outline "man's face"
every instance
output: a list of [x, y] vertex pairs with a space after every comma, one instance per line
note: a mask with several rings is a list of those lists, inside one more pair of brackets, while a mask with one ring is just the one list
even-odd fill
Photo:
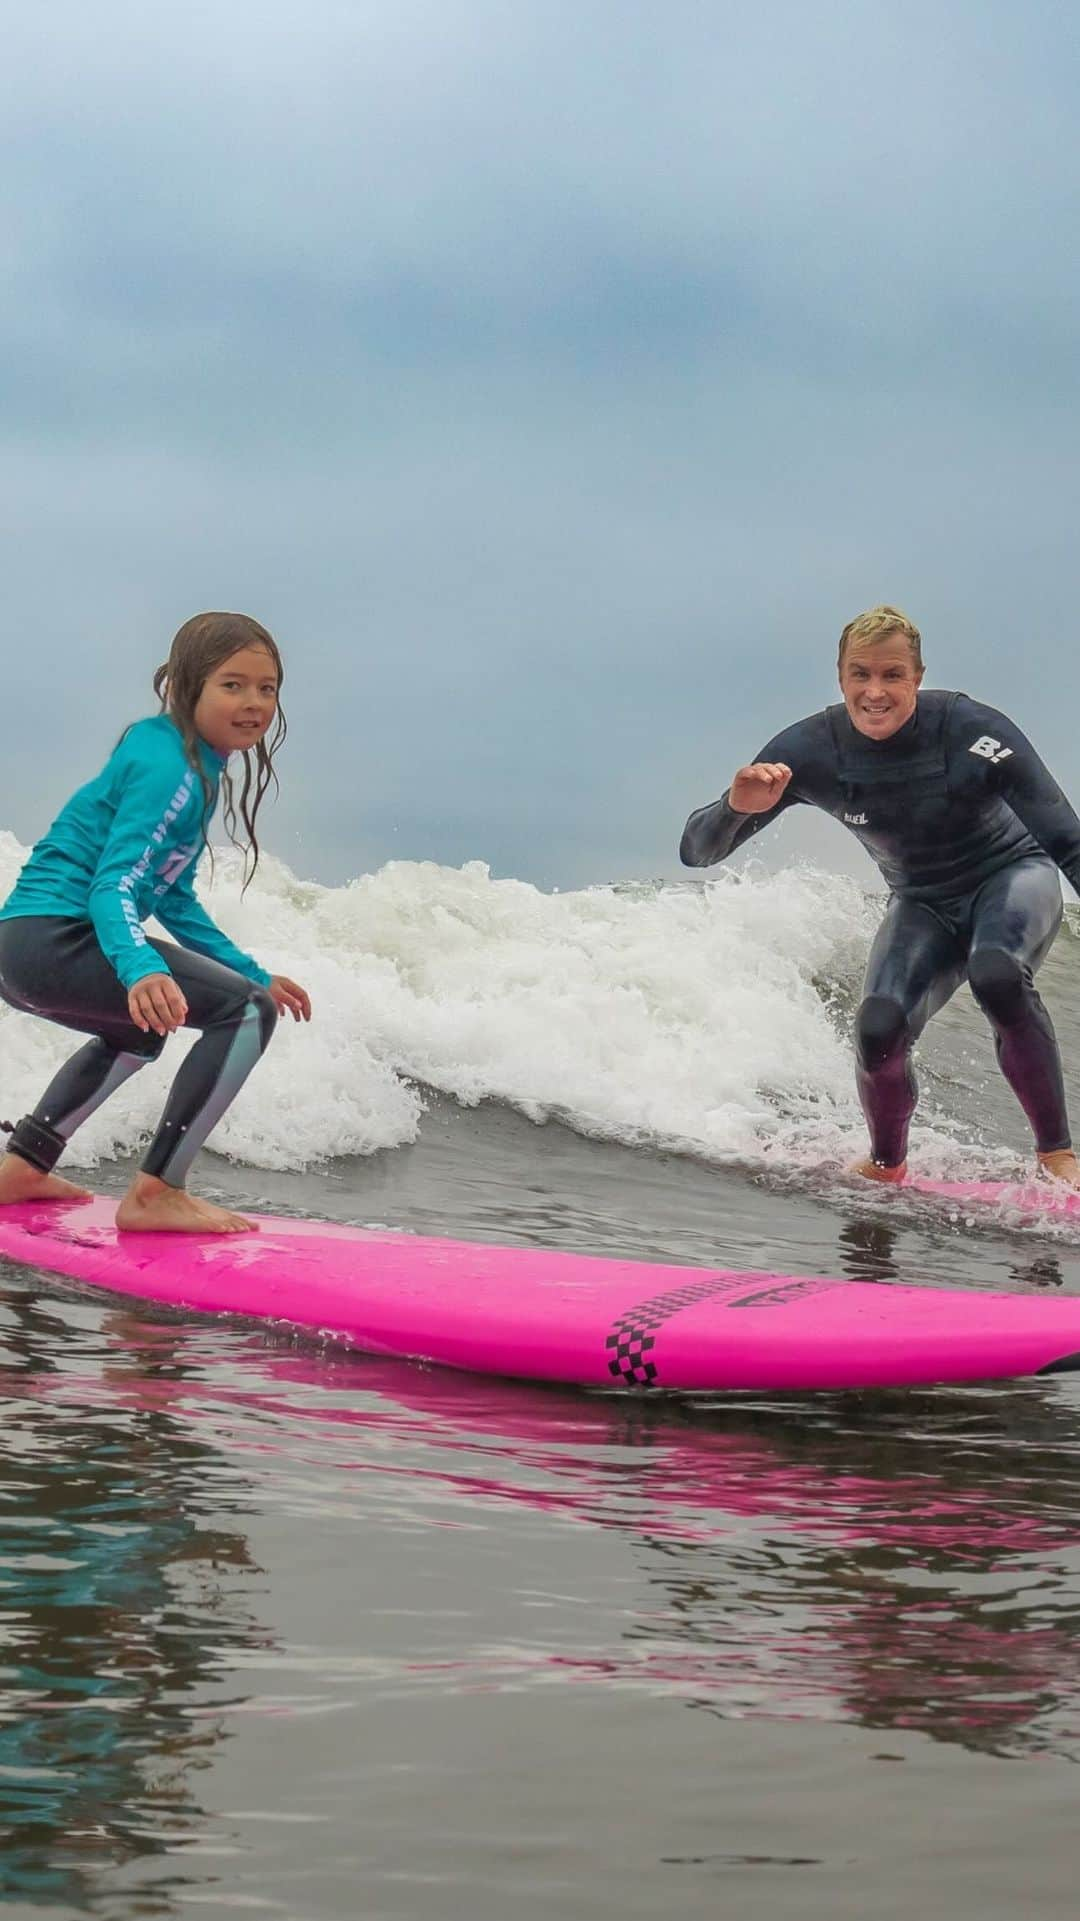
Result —
[[839, 682], [847, 710], [855, 729], [870, 738], [881, 742], [896, 733], [913, 715], [924, 670], [915, 667], [909, 641], [903, 633], [893, 633], [848, 655], [840, 671]]

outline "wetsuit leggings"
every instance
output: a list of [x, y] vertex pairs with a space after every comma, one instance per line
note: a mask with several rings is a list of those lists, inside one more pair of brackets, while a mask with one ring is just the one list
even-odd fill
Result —
[[[26, 917], [0, 922], [0, 995], [13, 1006], [93, 1037], [60, 1068], [32, 1115], [25, 1116], [11, 1132], [8, 1147], [42, 1171], [51, 1171], [74, 1132], [123, 1082], [163, 1051], [165, 1036], [143, 1032], [130, 1020], [126, 991], [103, 954], [91, 922], [55, 917]], [[181, 1188], [193, 1158], [258, 1061], [277, 1025], [277, 1008], [267, 990], [225, 966], [188, 949], [154, 939], [149, 943], [163, 958], [189, 1004], [186, 1024], [203, 1032], [181, 1064], [155, 1134], [141, 1162], [142, 1170]]]
[[870, 1132], [872, 1158], [884, 1166], [897, 1167], [906, 1157], [908, 1128], [919, 1095], [910, 1053], [929, 1018], [947, 1002], [965, 977], [992, 1028], [999, 1065], [1030, 1121], [1040, 1153], [1069, 1148], [1071, 1144], [1060, 1059], [1052, 1023], [1032, 981], [1051, 946], [1063, 916], [1058, 869], [1046, 859], [1022, 859], [999, 872], [962, 900], [933, 907], [895, 895], [871, 948], [862, 1001], [856, 1019], [857, 1084]]

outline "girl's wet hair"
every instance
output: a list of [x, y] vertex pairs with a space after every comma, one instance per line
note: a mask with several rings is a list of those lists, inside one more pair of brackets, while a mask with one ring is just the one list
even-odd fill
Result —
[[[283, 678], [283, 662], [273, 635], [251, 616], [229, 612], [203, 612], [181, 625], [173, 640], [167, 661], [155, 671], [153, 686], [164, 711], [179, 729], [189, 763], [199, 777], [204, 797], [203, 836], [206, 840], [214, 801], [213, 787], [203, 768], [194, 719], [195, 709], [208, 676], [234, 654], [249, 646], [264, 649], [270, 657], [276, 671], [279, 694]], [[287, 732], [286, 718], [279, 704], [271, 731], [251, 747], [243, 749], [244, 781], [237, 797], [227, 766], [221, 776], [224, 824], [230, 839], [245, 855], [244, 889], [252, 880], [260, 856], [254, 821], [269, 784], [279, 786], [272, 761]], [[237, 838], [238, 816], [247, 840]]]

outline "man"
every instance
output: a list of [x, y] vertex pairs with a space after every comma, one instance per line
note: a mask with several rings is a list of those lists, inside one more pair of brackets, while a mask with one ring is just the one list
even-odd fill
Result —
[[899, 609], [881, 605], [860, 615], [842, 630], [838, 666], [843, 702], [788, 728], [769, 742], [756, 762], [740, 769], [722, 799], [690, 815], [679, 850], [684, 864], [703, 867], [724, 859], [785, 809], [800, 802], [821, 808], [850, 828], [878, 866], [891, 891], [887, 911], [872, 947], [856, 1027], [857, 1086], [870, 1133], [870, 1156], [854, 1170], [878, 1181], [899, 1182], [905, 1177], [908, 1128], [919, 1095], [910, 1054], [928, 1019], [946, 1003], [965, 976], [993, 1031], [997, 1057], [1033, 1128], [1040, 1165], [1052, 1175], [1080, 1188], [1080, 1165], [1072, 1149], [1054, 1027], [1032, 982], [1061, 925], [1062, 903], [1058, 867], [1080, 892], [1080, 821], [1026, 738], [1008, 717], [957, 692], [920, 692], [924, 671], [919, 630]]

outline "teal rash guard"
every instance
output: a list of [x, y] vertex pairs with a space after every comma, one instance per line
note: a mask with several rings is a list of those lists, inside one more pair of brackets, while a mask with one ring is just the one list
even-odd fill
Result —
[[171, 972], [161, 954], [149, 944], [142, 923], [152, 915], [180, 945], [220, 963], [265, 987], [273, 977], [220, 931], [196, 899], [192, 886], [198, 859], [206, 843], [205, 829], [217, 800], [225, 759], [200, 740], [201, 761], [214, 798], [208, 810], [200, 778], [187, 759], [181, 734], [169, 716], [161, 715], [136, 722], [125, 734], [100, 774], [74, 794], [43, 838], [34, 847], [0, 913], [0, 920], [31, 917], [55, 917], [92, 922], [100, 946], [126, 991], [147, 975]]

